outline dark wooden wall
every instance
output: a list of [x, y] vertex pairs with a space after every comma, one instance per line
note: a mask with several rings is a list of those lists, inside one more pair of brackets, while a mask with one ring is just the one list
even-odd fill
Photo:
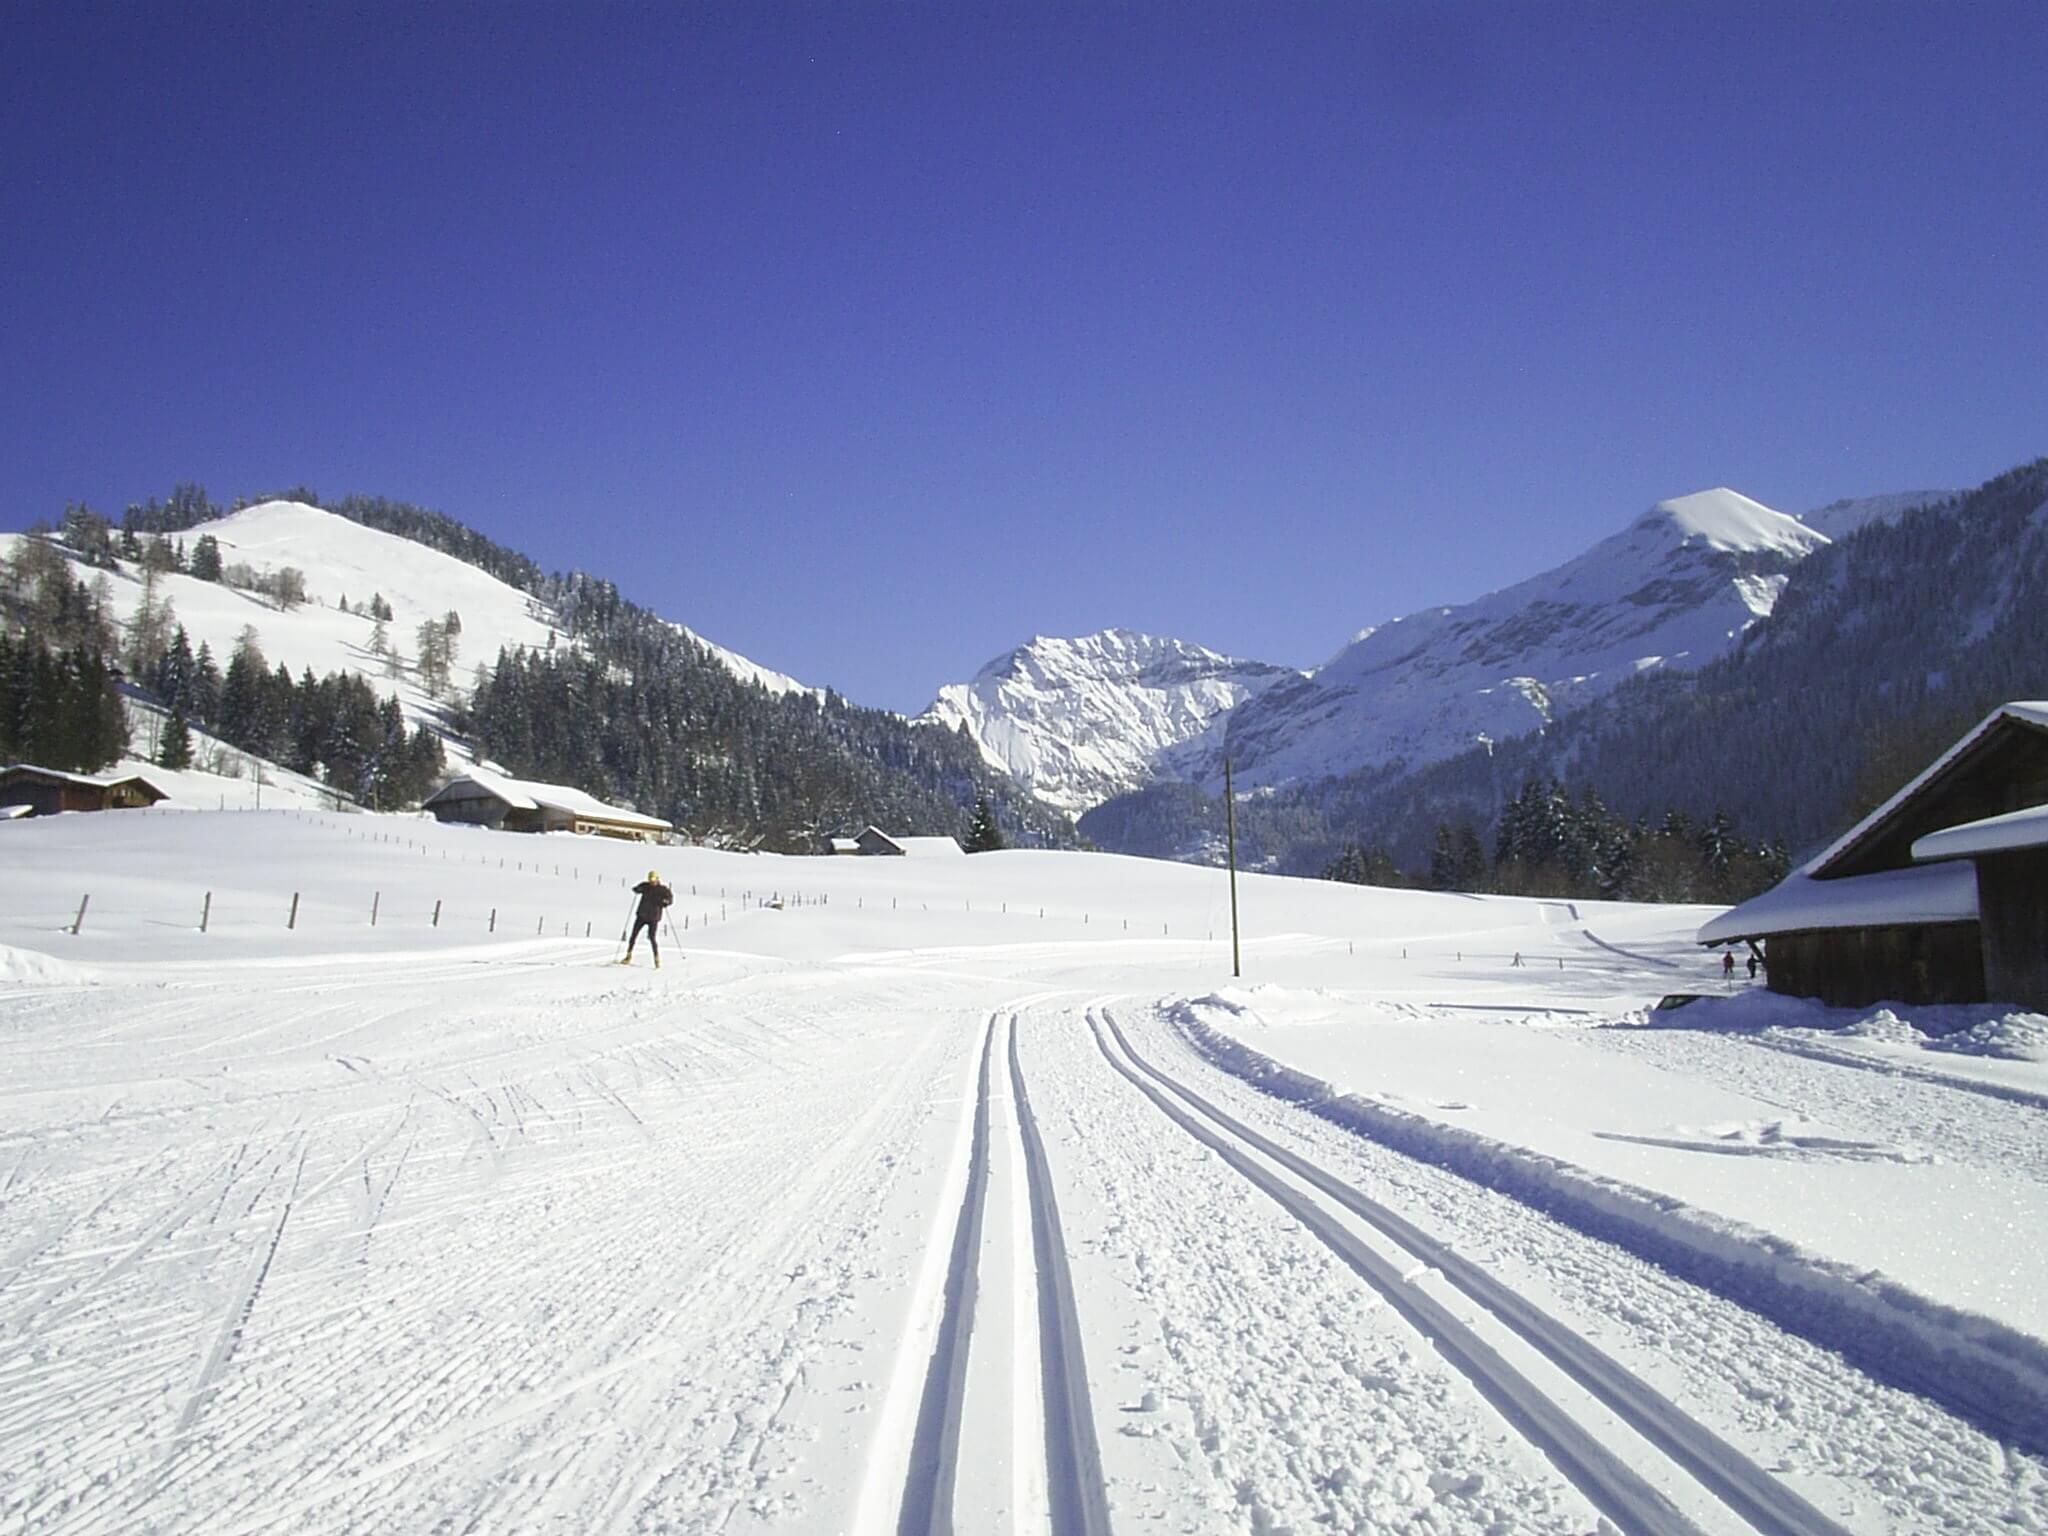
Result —
[[1835, 1006], [1863, 1006], [1888, 1001], [1912, 1003], [1960, 1003], [1986, 1000], [1985, 971], [1978, 923], [1820, 930], [1772, 936], [1765, 941], [1767, 977], [1771, 990], [1790, 995], [1814, 997]]
[[1976, 862], [1986, 985], [1989, 999], [2048, 1011], [2048, 849], [2033, 849], [1978, 858]]

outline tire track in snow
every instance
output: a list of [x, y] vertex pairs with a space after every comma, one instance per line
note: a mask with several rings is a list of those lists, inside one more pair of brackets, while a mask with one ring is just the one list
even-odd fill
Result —
[[[1387, 1299], [1607, 1516], [1631, 1532], [1696, 1534], [1700, 1528], [1497, 1351], [1480, 1332], [1412, 1282], [1432, 1269], [1606, 1407], [1759, 1532], [1775, 1536], [1845, 1536], [1843, 1528], [1603, 1352], [1451, 1249], [1344, 1182], [1245, 1125], [1140, 1056], [1108, 1013], [1091, 1009], [1088, 1019], [1099, 1048], [1112, 1067], [1168, 1116], [1301, 1222]], [[1249, 1146], [1407, 1251], [1402, 1262], [1392, 1261], [1354, 1238], [1315, 1200], [1246, 1154]]]

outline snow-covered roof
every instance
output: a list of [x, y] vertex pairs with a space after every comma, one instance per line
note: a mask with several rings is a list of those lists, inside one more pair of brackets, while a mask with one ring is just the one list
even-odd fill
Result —
[[520, 780], [479, 767], [473, 767], [460, 774], [426, 803], [430, 804], [468, 782], [516, 809], [529, 810], [545, 807], [574, 815], [652, 830], [670, 830], [672, 823], [612, 806], [575, 787]]
[[1974, 921], [1978, 916], [1975, 870], [1969, 864], [1946, 862], [1822, 880], [1797, 871], [1777, 886], [1705, 924], [1697, 933], [1697, 943], [1710, 944], [1802, 931]]
[[914, 837], [896, 837], [892, 839], [909, 857], [929, 857], [964, 856], [964, 851], [956, 840], [949, 836], [918, 836]]
[[474, 766], [449, 780], [451, 781], [427, 800], [429, 805], [463, 786], [478, 788], [518, 810], [534, 810], [538, 808], [537, 802], [519, 787], [519, 781], [479, 766]]
[[1920, 790], [2007, 718], [2048, 729], [2048, 701], [2012, 701], [1994, 710], [1917, 776], [1798, 871], [1800, 875], [1823, 871], [1853, 846], [1861, 842], [1870, 831], [1891, 818], [1899, 808], [1919, 794]]
[[914, 857], [942, 857], [963, 855], [964, 851], [953, 837], [947, 836], [898, 836], [887, 833], [878, 827], [870, 825], [860, 835], [855, 844], [871, 836], [895, 848], [903, 855]]
[[854, 838], [842, 837], [830, 837], [829, 845], [834, 853], [856, 853], [859, 848], [858, 840]]
[[2048, 805], [2027, 808], [1945, 829], [1921, 837], [1912, 844], [1912, 854], [1916, 861], [1930, 862], [2048, 846]]
[[104, 789], [131, 782], [140, 783], [162, 797], [167, 797], [159, 787], [140, 774], [124, 774], [96, 776], [61, 770], [56, 770], [29, 763], [13, 763], [0, 768], [0, 777], [18, 772], [27, 773], [80, 786]]

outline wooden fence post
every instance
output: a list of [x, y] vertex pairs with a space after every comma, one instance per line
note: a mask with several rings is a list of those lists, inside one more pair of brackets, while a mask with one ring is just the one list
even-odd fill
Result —
[[300, 899], [300, 893], [294, 891], [292, 899], [290, 911], [288, 918], [288, 930], [294, 930]]
[[203, 934], [207, 933], [210, 918], [211, 892], [206, 891], [204, 898], [201, 923], [198, 930]]
[[373, 928], [377, 926], [379, 909], [381, 901], [381, 891], [373, 893], [373, 901], [370, 924]]
[[442, 903], [441, 899], [437, 899], [434, 906], [431, 926], [437, 929], [442, 907]]
[[73, 925], [69, 931], [74, 937], [81, 931], [83, 918], [86, 912], [90, 899], [89, 892], [82, 897]]
[[491, 908], [488, 932], [495, 933], [496, 907]]

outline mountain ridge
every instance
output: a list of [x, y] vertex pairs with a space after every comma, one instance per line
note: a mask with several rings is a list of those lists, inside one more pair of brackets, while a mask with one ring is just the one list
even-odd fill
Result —
[[[986, 758], [1073, 814], [1152, 782], [1187, 782], [1214, 791], [1227, 755], [1245, 787], [1268, 788], [1390, 764], [1418, 765], [1545, 724], [1647, 669], [1698, 666], [1724, 652], [1774, 604], [1788, 569], [1830, 541], [1821, 531], [1724, 486], [1660, 501], [1572, 559], [1467, 602], [1426, 607], [1364, 628], [1319, 667], [1307, 671], [1229, 657], [1186, 642], [1114, 629], [1076, 638], [1039, 637], [992, 660], [969, 683], [946, 685], [918, 722], [968, 730]], [[1175, 656], [1189, 667], [1194, 681], [1178, 695], [1133, 655]], [[1898, 515], [1898, 508], [1875, 500], [1831, 505], [1845, 515]]]

